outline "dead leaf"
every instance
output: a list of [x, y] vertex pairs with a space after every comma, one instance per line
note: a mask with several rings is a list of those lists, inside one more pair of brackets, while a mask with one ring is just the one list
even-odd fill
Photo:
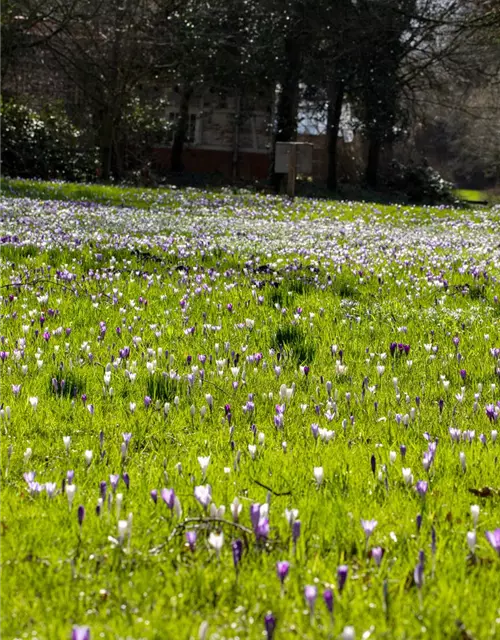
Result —
[[469, 492], [476, 496], [483, 497], [488, 497], [495, 496], [499, 495], [499, 490], [491, 487], [483, 487], [479, 489], [471, 488], [469, 488]]

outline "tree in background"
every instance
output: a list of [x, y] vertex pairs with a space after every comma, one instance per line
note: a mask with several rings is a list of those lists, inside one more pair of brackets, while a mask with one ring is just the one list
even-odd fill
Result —
[[[499, 5], [495, 0], [234, 0], [69, 0], [2, 0], [2, 61], [4, 92], [10, 91], [9, 78], [32, 63], [34, 77], [43, 52], [45, 85], [59, 87], [59, 76], [78, 96], [77, 105], [67, 111], [79, 129], [88, 132], [88, 146], [100, 148], [101, 179], [121, 178], [133, 158], [144, 157], [152, 141], [165, 127], [162, 98], [166, 88], [176, 87], [179, 94], [179, 113], [175, 123], [171, 167], [175, 171], [181, 170], [192, 96], [204, 91], [237, 97], [239, 106], [236, 122], [244, 119], [263, 95], [277, 94], [272, 125], [273, 142], [296, 140], [300, 96], [320, 112], [325, 109], [328, 141], [328, 187], [336, 188], [337, 141], [342, 104], [348, 100], [362, 126], [361, 132], [368, 144], [365, 180], [371, 188], [380, 184], [381, 152], [390, 157], [392, 144], [398, 139], [417, 140], [416, 131], [436, 116], [442, 119], [440, 130], [448, 150], [460, 164], [480, 165], [479, 140], [491, 164], [496, 167], [494, 120], [499, 111], [495, 80], [498, 76]], [[139, 131], [148, 118], [155, 123], [143, 136]], [[278, 187], [281, 177], [273, 174], [272, 183]], [[454, 112], [443, 104], [455, 103]], [[143, 147], [144, 153], [134, 151], [135, 146]]]

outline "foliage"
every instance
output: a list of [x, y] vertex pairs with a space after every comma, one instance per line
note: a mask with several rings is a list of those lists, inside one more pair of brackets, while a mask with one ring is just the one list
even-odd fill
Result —
[[2, 128], [2, 171], [4, 175], [15, 177], [50, 179], [80, 180], [91, 179], [95, 176], [95, 154], [93, 150], [83, 147], [83, 134], [72, 124], [60, 103], [48, 105], [38, 112], [21, 103], [9, 101], [1, 103]]
[[451, 203], [456, 201], [453, 188], [453, 184], [443, 179], [437, 171], [427, 164], [417, 164], [405, 165], [393, 160], [387, 180], [387, 187], [403, 193], [409, 198], [410, 202], [417, 203]]

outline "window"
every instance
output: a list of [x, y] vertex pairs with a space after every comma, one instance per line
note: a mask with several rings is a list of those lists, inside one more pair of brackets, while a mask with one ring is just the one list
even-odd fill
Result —
[[[191, 143], [195, 143], [196, 133], [196, 129], [197, 113], [190, 113], [188, 117], [188, 121], [186, 135], [186, 142]], [[171, 111], [168, 115], [168, 119], [170, 124], [170, 128], [167, 135], [167, 142], [173, 142], [175, 131], [176, 123], [179, 115], [177, 111]]]

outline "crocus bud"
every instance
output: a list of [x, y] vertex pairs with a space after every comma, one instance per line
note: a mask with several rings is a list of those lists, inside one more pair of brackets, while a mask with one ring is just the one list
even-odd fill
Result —
[[237, 569], [242, 557], [243, 549], [243, 544], [241, 540], [238, 539], [233, 541], [232, 546], [233, 561], [235, 569]]
[[355, 630], [353, 626], [346, 626], [344, 628], [341, 636], [342, 640], [355, 640]]
[[277, 575], [282, 585], [284, 581], [288, 574], [290, 565], [289, 562], [285, 561], [278, 561], [276, 565], [276, 567]]
[[85, 515], [85, 510], [82, 504], [78, 508], [77, 516], [78, 518], [78, 522], [81, 528]]
[[292, 539], [294, 543], [296, 543], [300, 536], [301, 532], [301, 524], [300, 520], [294, 520], [294, 521], [292, 525]]
[[310, 610], [311, 614], [313, 613], [317, 596], [317, 590], [316, 586], [310, 585], [306, 585], [304, 592], [306, 602]]
[[186, 538], [187, 546], [188, 544], [190, 550], [193, 551], [195, 550], [197, 536], [196, 531], [192, 530], [186, 532]]
[[276, 618], [272, 613], [268, 613], [265, 617], [264, 621], [266, 633], [267, 640], [273, 640], [274, 634], [276, 627]]
[[416, 522], [417, 532], [419, 532], [421, 527], [422, 521], [422, 516], [421, 514], [417, 514], [416, 518]]
[[76, 485], [72, 484], [68, 484], [67, 486], [66, 484], [66, 494], [68, 499], [69, 507], [71, 508], [74, 498], [76, 491]]
[[466, 468], [466, 457], [464, 452], [460, 452], [459, 456], [461, 465], [462, 466], [462, 470], [465, 474]]
[[474, 529], [477, 525], [480, 509], [479, 505], [471, 505], [470, 509], [474, 527]]
[[328, 611], [331, 615], [333, 612], [334, 600], [333, 595], [333, 591], [330, 589], [326, 589], [323, 594], [323, 598]]
[[475, 552], [476, 545], [477, 539], [475, 530], [467, 533], [467, 543], [472, 554], [476, 553]]
[[348, 571], [348, 566], [346, 565], [340, 565], [337, 570], [338, 588], [339, 593], [342, 593], [343, 590], [347, 579]]

